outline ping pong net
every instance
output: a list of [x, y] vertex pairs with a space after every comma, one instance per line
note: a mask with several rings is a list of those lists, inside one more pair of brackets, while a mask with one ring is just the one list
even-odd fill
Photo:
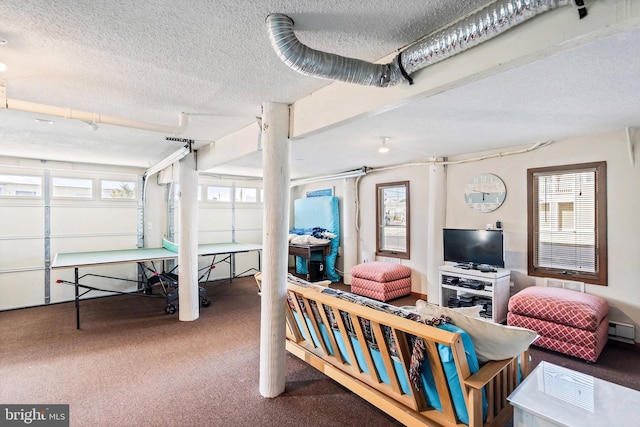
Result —
[[175, 243], [170, 241], [163, 237], [162, 240], [162, 247], [172, 252], [178, 252], [178, 245]]

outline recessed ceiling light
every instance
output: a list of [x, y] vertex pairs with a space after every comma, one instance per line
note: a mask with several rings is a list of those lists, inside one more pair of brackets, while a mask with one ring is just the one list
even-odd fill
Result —
[[386, 137], [383, 137], [381, 146], [380, 146], [378, 150], [379, 152], [384, 154], [389, 152], [389, 149], [386, 144], [387, 142], [390, 138]]
[[35, 118], [34, 120], [39, 123], [53, 124], [55, 122], [52, 120], [39, 118]]
[[0, 38], [0, 45], [4, 45], [8, 43], [9, 42], [5, 39]]

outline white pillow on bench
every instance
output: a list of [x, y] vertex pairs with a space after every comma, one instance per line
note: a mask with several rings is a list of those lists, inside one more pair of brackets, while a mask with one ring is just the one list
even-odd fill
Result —
[[471, 337], [478, 360], [482, 363], [492, 360], [501, 360], [516, 357], [528, 348], [537, 337], [537, 333], [525, 328], [510, 326], [494, 323], [479, 317], [480, 307], [459, 308], [453, 309], [431, 304], [423, 300], [416, 300], [416, 312], [426, 318], [438, 317], [442, 315], [448, 316], [453, 324], [466, 331]]

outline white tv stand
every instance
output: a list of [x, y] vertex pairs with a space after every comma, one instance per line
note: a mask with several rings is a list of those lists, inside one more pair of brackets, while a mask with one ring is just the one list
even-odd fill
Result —
[[[506, 321], [510, 291], [510, 270], [498, 269], [494, 272], [482, 272], [478, 270], [458, 268], [453, 264], [447, 264], [439, 267], [439, 304], [445, 307], [449, 306], [450, 297], [454, 299], [474, 299], [474, 305], [485, 303], [492, 308], [491, 312], [481, 313], [483, 317], [496, 323], [502, 323]], [[484, 285], [484, 289], [476, 289], [467, 286], [478, 284]]]

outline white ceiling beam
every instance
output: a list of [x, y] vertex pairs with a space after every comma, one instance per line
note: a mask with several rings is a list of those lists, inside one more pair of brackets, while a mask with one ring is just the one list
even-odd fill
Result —
[[197, 167], [198, 171], [206, 171], [215, 167], [220, 166], [241, 158], [245, 156], [256, 152], [260, 149], [259, 144], [259, 138], [261, 131], [260, 126], [255, 122], [243, 128], [203, 147], [198, 150]]
[[[640, 24], [640, 0], [615, 0], [606, 2], [595, 2], [589, 6], [588, 17], [579, 20], [576, 7], [566, 7], [546, 13], [518, 26], [499, 36], [473, 48], [423, 69], [413, 74], [415, 85], [403, 84], [389, 88], [374, 88], [337, 82], [323, 88], [291, 105], [290, 136], [292, 140], [301, 139], [351, 122], [360, 118], [379, 114], [495, 74], [547, 57], [564, 50], [588, 43]], [[395, 53], [379, 62], [386, 63], [394, 57]]]

